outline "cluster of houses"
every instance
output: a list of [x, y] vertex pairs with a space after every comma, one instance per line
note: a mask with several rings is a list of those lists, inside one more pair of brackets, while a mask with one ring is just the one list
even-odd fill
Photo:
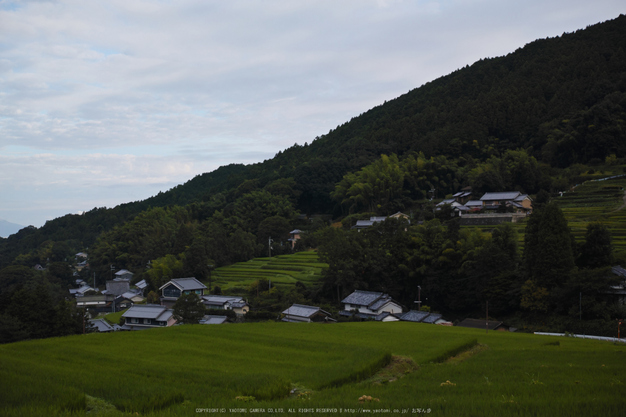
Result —
[[[403, 307], [388, 295], [382, 292], [356, 290], [347, 297], [342, 300], [343, 308], [338, 314], [343, 317], [360, 320], [372, 320], [384, 322], [403, 321], [450, 325], [452, 324], [442, 319], [442, 315], [425, 311], [412, 310], [404, 312]], [[318, 307], [295, 304], [284, 311], [282, 321], [289, 322], [335, 322], [331, 314]]]
[[[142, 330], [151, 328], [168, 327], [177, 324], [172, 308], [177, 299], [182, 295], [193, 293], [197, 294], [208, 309], [221, 310], [231, 310], [239, 317], [244, 316], [251, 308], [242, 297], [223, 295], [205, 295], [206, 286], [194, 277], [173, 279], [160, 287], [160, 304], [143, 304], [143, 290], [146, 286], [145, 280], [138, 282], [132, 290], [128, 287], [133, 274], [125, 270], [121, 270], [116, 274], [116, 278], [107, 282], [106, 289], [97, 295], [83, 295], [85, 285], [71, 292], [76, 296], [77, 306], [91, 309], [98, 313], [105, 313], [126, 310], [122, 315], [125, 319], [123, 325], [112, 325], [102, 319], [96, 319], [89, 321], [97, 331], [106, 332], [121, 330]], [[426, 311], [404, 311], [402, 306], [385, 293], [356, 290], [342, 301], [343, 309], [338, 313], [344, 317], [359, 320], [373, 320], [385, 322], [398, 321], [406, 321], [439, 324], [449, 324], [438, 314], [432, 314]], [[282, 322], [336, 322], [330, 313], [319, 307], [295, 304], [282, 312]], [[227, 315], [205, 315], [199, 324], [220, 324], [227, 321]]]
[[470, 189], [465, 189], [453, 195], [451, 199], [445, 199], [436, 206], [439, 210], [445, 205], [450, 205], [456, 214], [468, 222], [472, 219], [498, 223], [498, 217], [502, 217], [501, 221], [510, 221], [515, 222], [529, 215], [532, 211], [532, 200], [528, 194], [524, 194], [518, 191], [494, 192], [487, 192], [478, 200], [472, 200], [472, 194]]
[[462, 191], [455, 194], [449, 199], [445, 199], [437, 205], [441, 206], [446, 204], [450, 205], [461, 214], [468, 213], [473, 213], [481, 211], [489, 211], [494, 212], [500, 210], [504, 207], [516, 213], [530, 214], [532, 210], [532, 200], [528, 194], [524, 194], [518, 191], [496, 192], [487, 192], [478, 200], [471, 200], [471, 191]]

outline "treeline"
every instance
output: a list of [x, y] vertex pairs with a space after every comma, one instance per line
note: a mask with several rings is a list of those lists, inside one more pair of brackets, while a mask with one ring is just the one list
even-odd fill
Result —
[[0, 270], [0, 343], [6, 343], [29, 339], [34, 339], [83, 333], [89, 326], [82, 310], [77, 308], [73, 300], [68, 300], [68, 289], [71, 285], [72, 272], [67, 263], [63, 262], [55, 262], [50, 264], [46, 271], [36, 271], [32, 268], [18, 265], [8, 267]]
[[392, 218], [366, 229], [356, 231], [339, 228], [325, 228], [308, 237], [309, 243], [318, 246], [321, 261], [330, 264], [321, 290], [324, 298], [338, 302], [355, 289], [386, 292], [409, 308], [415, 308], [420, 285], [422, 303], [452, 319], [470, 316], [484, 316], [488, 301], [490, 317], [508, 317], [514, 322], [536, 325], [540, 323], [551, 329], [613, 334], [613, 319], [622, 317], [626, 312], [626, 307], [617, 305], [610, 297], [610, 287], [617, 284], [617, 279], [608, 269], [613, 263], [611, 237], [605, 225], [590, 222], [583, 244], [577, 245], [574, 241], [566, 221], [557, 205], [550, 203], [537, 205], [527, 224], [523, 251], [519, 251], [517, 233], [512, 224], [506, 223], [493, 228], [489, 233], [476, 228], [460, 228], [458, 220], [441, 211], [435, 219], [413, 226], [405, 220]]

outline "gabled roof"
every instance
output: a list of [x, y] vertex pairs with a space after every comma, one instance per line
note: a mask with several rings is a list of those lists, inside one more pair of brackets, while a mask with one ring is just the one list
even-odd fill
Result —
[[526, 194], [522, 194], [515, 198], [515, 201], [522, 201], [527, 198], [532, 201], [533, 200], [529, 197], [530, 196]]
[[170, 319], [173, 315], [173, 311], [168, 309], [164, 306], [152, 304], [146, 304], [144, 305], [134, 305], [129, 308], [122, 316], [126, 318], [144, 318], [153, 319], [159, 321], [166, 321]]
[[508, 191], [506, 192], [494, 192], [486, 193], [482, 196], [480, 200], [483, 201], [506, 200], [513, 200], [522, 194], [518, 191]]
[[319, 307], [304, 305], [297, 304], [293, 304], [292, 306], [282, 312], [283, 314], [288, 315], [309, 318], [313, 316], [318, 313], [322, 313], [330, 317], [330, 313], [320, 309]]
[[125, 269], [122, 269], [115, 273], [116, 276], [124, 275], [128, 274], [133, 275], [133, 273], [132, 272]]
[[211, 304], [240, 303], [244, 302], [242, 297], [236, 296], [211, 295], [206, 295], [202, 296], [203, 301]]
[[399, 316], [400, 320], [404, 321], [417, 322], [422, 322], [424, 319], [430, 315], [430, 313], [426, 311], [423, 311], [411, 310]]
[[143, 279], [135, 284], [136, 287], [142, 290], [146, 288], [148, 284], [147, 283], [145, 280], [146, 279]]
[[209, 315], [205, 315], [200, 321], [199, 319], [199, 324], [222, 324], [227, 321], [227, 316]]
[[466, 207], [482, 207], [483, 203], [479, 200], [471, 200], [466, 203], [465, 204]]
[[92, 319], [94, 320], [89, 320], [89, 323], [99, 332], [108, 332], [115, 331], [121, 328], [120, 327], [120, 326], [116, 324], [112, 325], [107, 322], [106, 320], [102, 319]]
[[384, 294], [381, 292], [375, 292], [356, 290], [354, 292], [342, 300], [341, 302], [347, 304], [351, 304], [364, 306], [368, 306], [372, 304], [381, 298]]
[[190, 277], [188, 278], [184, 278], [172, 279], [168, 282], [159, 288], [159, 290], [163, 289], [170, 284], [172, 284], [182, 291], [190, 291], [204, 289], [208, 288], [194, 277]]
[[429, 323], [433, 324], [438, 320], [442, 318], [442, 315], [440, 314], [439, 314], [434, 313], [430, 314], [421, 322], [425, 323]]
[[611, 269], [614, 274], [619, 276], [623, 278], [626, 278], [626, 269], [620, 266], [622, 265], [618, 265], [611, 268]]
[[340, 302], [347, 304], [351, 304], [355, 305], [364, 306], [371, 310], [375, 311], [390, 302], [396, 302], [389, 295], [381, 292], [374, 292], [366, 291], [356, 290], [351, 294]]

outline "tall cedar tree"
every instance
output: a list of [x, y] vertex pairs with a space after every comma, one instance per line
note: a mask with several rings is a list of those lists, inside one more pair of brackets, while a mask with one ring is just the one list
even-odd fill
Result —
[[524, 266], [529, 278], [539, 286], [551, 289], [563, 284], [574, 267], [574, 244], [571, 232], [561, 210], [555, 203], [552, 202], [537, 210], [530, 216], [525, 232], [524, 255]]

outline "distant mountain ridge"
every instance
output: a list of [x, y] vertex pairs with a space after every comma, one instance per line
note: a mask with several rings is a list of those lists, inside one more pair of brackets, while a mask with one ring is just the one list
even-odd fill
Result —
[[16, 233], [23, 228], [24, 228], [24, 226], [6, 221], [7, 220], [0, 219], [0, 237], [1, 237], [5, 238], [11, 235]]
[[190, 210], [199, 222], [211, 217], [216, 209], [230, 217], [236, 200], [248, 192], [272, 189], [275, 194], [289, 189], [295, 197], [294, 209], [305, 214], [333, 213], [337, 206], [330, 194], [345, 175], [359, 170], [380, 158], [381, 154], [402, 156], [421, 151], [427, 158], [441, 156], [456, 160], [459, 166], [468, 168], [507, 151], [521, 149], [545, 166], [560, 168], [600, 161], [610, 157], [626, 158], [626, 16], [621, 15], [615, 19], [557, 37], [534, 41], [505, 56], [481, 60], [437, 79], [372, 109], [303, 145], [295, 145], [276, 154], [273, 158], [251, 165], [233, 164], [196, 176], [185, 183], [145, 200], [123, 204], [111, 209], [95, 208], [79, 216], [70, 214], [48, 222], [40, 228], [26, 228], [0, 243], [0, 267], [8, 264], [20, 253], [30, 251], [48, 241], [79, 241], [84, 247], [92, 245], [101, 233], [123, 224], [149, 208], [194, 205]]

